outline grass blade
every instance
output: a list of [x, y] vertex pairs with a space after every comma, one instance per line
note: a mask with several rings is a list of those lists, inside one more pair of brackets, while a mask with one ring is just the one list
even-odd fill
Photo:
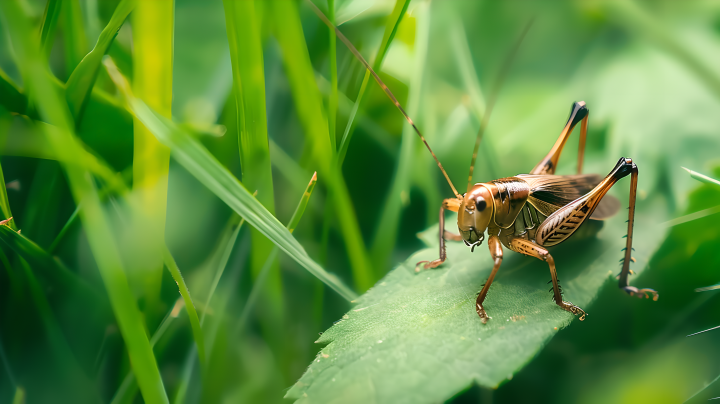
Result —
[[44, 55], [48, 56], [53, 44], [55, 30], [60, 13], [63, 0], [48, 0], [44, 13], [40, 37], [42, 50]]
[[9, 110], [20, 113], [25, 113], [27, 109], [28, 103], [27, 99], [24, 94], [20, 91], [18, 87], [0, 67], [0, 104]]
[[[146, 127], [139, 120], [134, 119], [133, 168], [133, 191], [139, 193], [137, 214], [144, 225], [150, 242], [149, 251], [153, 252], [151, 258], [143, 261], [142, 278], [150, 323], [157, 321], [162, 312], [159, 311], [164, 247], [170, 150], [158, 141]], [[156, 111], [168, 119], [171, 115], [172, 99], [174, 10], [174, 1], [139, 1], [132, 15], [133, 39], [133, 90], [138, 97], [144, 100]]]
[[[379, 72], [384, 58], [386, 54], [409, 5], [410, 0], [397, 0], [393, 11], [386, 23], [384, 35], [373, 64], [373, 70]], [[342, 139], [338, 156], [338, 167], [342, 166], [355, 128], [357, 124], [355, 118], [362, 101], [364, 93], [370, 79], [370, 71], [366, 70], [362, 83], [348, 120]], [[333, 38], [335, 37], [334, 29], [331, 29]]]
[[12, 404], [25, 404], [25, 398], [26, 394], [24, 388], [17, 386], [13, 398]]
[[373, 270], [348, 191], [340, 171], [332, 169], [333, 152], [330, 145], [327, 121], [323, 109], [321, 96], [315, 80], [313, 70], [303, 32], [297, 4], [291, 1], [276, 1], [270, 3], [275, 34], [282, 50], [284, 64], [290, 85], [297, 113], [311, 146], [311, 152], [316, 169], [328, 181], [330, 198], [337, 213], [338, 222], [350, 259], [351, 267], [356, 288], [360, 290], [368, 290], [374, 283]]
[[[413, 161], [415, 154], [416, 135], [408, 124], [403, 129], [400, 151], [400, 156], [395, 171], [390, 191], [385, 202], [379, 223], [375, 235], [371, 251], [374, 263], [382, 265], [386, 263], [394, 247], [398, 232], [399, 217], [403, 207], [403, 194], [408, 194]], [[415, 44], [415, 59], [413, 63], [415, 70], [410, 81], [408, 100], [408, 116], [418, 116], [423, 81], [425, 60], [428, 46], [429, 37], [430, 13], [427, 5], [423, 4], [417, 8], [416, 20], [417, 24], [417, 30]]]
[[63, 33], [64, 42], [66, 74], [69, 74], [76, 68], [87, 52], [88, 42], [84, 27], [84, 23], [80, 6], [80, 2], [76, 0], [66, 0], [62, 1]]
[[106, 63], [110, 75], [126, 97], [131, 110], [140, 121], [161, 141], [173, 150], [173, 158], [210, 190], [250, 224], [257, 229], [308, 271], [348, 300], [353, 300], [357, 295], [333, 275], [328, 273], [309, 257], [307, 253], [285, 227], [253, 197], [251, 193], [191, 135], [175, 124], [151, 110], [145, 103], [135, 98], [130, 92], [126, 81], [110, 63]]
[[40, 247], [32, 241], [14, 231], [7, 226], [0, 226], [0, 240], [13, 250], [21, 257], [30, 263], [44, 278], [48, 279], [51, 283], [68, 291], [78, 291], [97, 299], [97, 293], [86, 283]]
[[[144, 398], [147, 403], [167, 403], [168, 401], [156, 361], [145, 332], [141, 315], [129, 286], [115, 242], [112, 232], [107, 223], [91, 177], [88, 172], [79, 166], [65, 163], [64, 167], [74, 199], [85, 204], [80, 214], [88, 235], [88, 240], [110, 299], [114, 312]], [[73, 134], [74, 127], [64, 100], [52, 83], [51, 75], [44, 62], [37, 37], [32, 35], [31, 24], [17, 0], [0, 1], [5, 26], [8, 30], [18, 57], [18, 62], [33, 99], [37, 102], [41, 116], [59, 127], [58, 133], [47, 133], [51, 145], [58, 154], [71, 154], [75, 150], [81, 148]]]
[[[12, 218], [12, 215], [7, 193], [3, 171], [0, 165], [0, 210], [3, 215], [3, 219]], [[11, 229], [16, 231], [18, 230], [14, 219], [11, 219], [8, 223]]]
[[202, 331], [196, 310], [189, 292], [188, 288], [174, 259], [167, 247], [165, 247], [163, 251], [163, 258], [164, 262], [178, 286], [187, 311], [191, 326], [194, 340], [197, 346], [199, 359], [201, 364], [205, 363], [205, 351]]
[[[337, 149], [336, 141], [336, 124], [338, 105], [338, 88], [337, 65], [337, 48], [336, 43], [337, 39], [333, 29], [329, 27], [329, 57], [330, 65], [331, 87], [331, 91], [329, 99], [328, 124], [329, 130], [330, 146], [333, 153], [336, 153]], [[335, 4], [334, 0], [328, 0], [328, 19], [335, 25]]]
[[[123, 381], [111, 400], [110, 404], [119, 404], [132, 402], [137, 390], [137, 383], [133, 373], [129, 372], [125, 377]], [[178, 299], [172, 309], [167, 314], [151, 337], [150, 342], [151, 347], [154, 347], [170, 326], [174, 319], [178, 317], [179, 313], [183, 306], [183, 300]]]
[[[276, 246], [266, 261], [249, 295], [238, 322], [236, 333], [239, 333], [243, 328], [257, 300], [259, 293], [262, 289], [262, 285], [265, 280], [270, 269], [270, 264], [275, 260], [278, 250]], [[287, 226], [288, 231], [292, 233], [302, 217], [313, 190], [317, 181], [317, 173], [314, 173], [309, 183], [298, 204], [294, 213]]]
[[233, 224], [235, 227], [227, 241], [218, 265], [218, 269], [212, 283], [204, 306], [204, 310], [200, 320], [201, 325], [204, 323], [205, 317], [210, 306], [210, 303], [224, 272], [240, 231], [244, 222], [244, 219], [240, 219], [239, 223]]
[[712, 184], [720, 186], [720, 181], [691, 170], [684, 167], [681, 167], [685, 170], [690, 174], [692, 178], [705, 183]]
[[287, 227], [291, 234], [297, 226], [305, 210], [314, 189], [315, 185], [317, 181], [317, 172], [315, 172], [307, 186], [305, 191], [288, 224]]
[[[243, 184], [249, 189], [257, 191], [257, 200], [274, 216], [275, 210], [271, 163], [268, 140], [264, 68], [261, 31], [258, 21], [257, 3], [253, 0], [238, 1], [232, 0], [223, 0], [225, 19], [233, 73], [233, 89], [236, 101], [238, 138]], [[263, 289], [264, 301], [268, 309], [268, 315], [262, 319], [262, 326], [267, 336], [283, 332], [276, 327], [283, 323], [283, 292], [281, 275], [279, 266], [275, 261], [269, 274], [270, 278]], [[255, 229], [251, 233], [253, 248], [250, 260], [252, 278], [256, 280], [273, 248], [272, 242]]]
[[135, 6], [137, 0], [123, 0], [116, 8], [108, 24], [101, 33], [94, 48], [86, 55], [73, 71], [68, 80], [66, 86], [66, 97], [68, 105], [77, 125], [79, 124], [101, 67], [102, 58], [107, 52], [118, 32], [129, 14]]

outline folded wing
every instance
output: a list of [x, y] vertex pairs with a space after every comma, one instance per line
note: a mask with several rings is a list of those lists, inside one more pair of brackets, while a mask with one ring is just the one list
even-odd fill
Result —
[[[533, 206], [546, 216], [550, 216], [554, 212], [591, 191], [603, 178], [596, 174], [568, 175], [530, 175], [522, 174], [515, 176], [529, 183], [531, 190], [528, 200]], [[604, 220], [618, 212], [620, 204], [616, 197], [605, 195], [589, 219]]]

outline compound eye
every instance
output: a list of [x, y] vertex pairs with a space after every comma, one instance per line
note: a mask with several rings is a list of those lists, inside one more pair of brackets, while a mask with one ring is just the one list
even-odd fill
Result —
[[475, 202], [476, 207], [477, 211], [481, 212], [482, 211], [487, 207], [487, 204], [484, 198], [482, 197], [478, 197]]

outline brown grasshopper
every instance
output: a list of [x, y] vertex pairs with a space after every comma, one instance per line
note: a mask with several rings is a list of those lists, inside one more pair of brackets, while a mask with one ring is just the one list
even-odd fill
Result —
[[[658, 299], [658, 293], [652, 289], [641, 289], [628, 285], [628, 277], [632, 272], [628, 264], [634, 260], [631, 256], [638, 174], [638, 168], [630, 158], [620, 158], [616, 165], [604, 179], [595, 174], [581, 174], [589, 113], [585, 102], [573, 102], [569, 118], [559, 137], [550, 151], [529, 173], [472, 185], [472, 175], [480, 138], [480, 133], [472, 157], [467, 193], [460, 195], [440, 162], [417, 127], [389, 89], [346, 37], [312, 3], [308, 2], [315, 12], [367, 69], [410, 124], [430, 152], [456, 197], [443, 200], [439, 214], [439, 259], [418, 262], [415, 270], [435, 268], [444, 263], [447, 258], [445, 244], [446, 240], [462, 241], [473, 250], [484, 241], [487, 231], [489, 251], [495, 263], [490, 275], [476, 299], [476, 311], [484, 324], [489, 318], [483, 306], [487, 293], [502, 262], [504, 246], [513, 251], [543, 260], [548, 263], [551, 276], [553, 299], [557, 305], [584, 320], [586, 314], [583, 309], [563, 299], [553, 258], [547, 249], [568, 239], [587, 220], [602, 220], [615, 214], [619, 208], [619, 201], [606, 194], [617, 181], [631, 175], [628, 228], [622, 268], [618, 277], [620, 289], [633, 296]], [[578, 123], [581, 123], [577, 175], [554, 175], [558, 160], [568, 138]], [[457, 211], [459, 235], [444, 230], [444, 210]]]

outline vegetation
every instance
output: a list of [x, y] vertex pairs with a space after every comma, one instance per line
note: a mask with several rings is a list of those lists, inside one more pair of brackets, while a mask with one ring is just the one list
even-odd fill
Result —
[[[632, 284], [659, 290], [660, 301], [632, 299], [615, 287], [626, 219], [622, 213], [552, 250], [566, 297], [590, 313], [583, 323], [554, 305], [544, 283], [549, 279], [545, 263], [509, 252], [484, 305], [492, 319], [483, 326], [474, 310], [474, 298], [493, 266], [484, 246], [473, 253], [461, 243], [449, 243], [445, 266], [415, 274], [414, 263], [437, 256], [437, 211], [443, 198], [453, 196], [433, 160], [398, 110], [344, 44], [313, 12], [308, 1], [2, 0], [0, 6], [0, 219], [10, 219], [0, 230], [0, 402], [137, 403], [296, 402], [702, 402], [720, 395], [717, 334], [717, 327], [720, 223], [720, 127], [716, 118], [720, 109], [720, 7], [711, 2], [575, 1], [556, 2], [311, 0], [333, 21], [377, 71], [424, 134], [456, 185], [464, 184], [478, 128], [485, 127], [474, 179], [479, 182], [526, 172], [552, 147], [573, 101], [585, 100], [591, 112], [584, 171], [607, 174], [620, 156], [631, 157], [640, 169]], [[577, 135], [569, 140], [557, 173], [575, 173]], [[627, 204], [630, 182], [624, 179], [610, 193]], [[455, 215], [448, 213], [445, 227], [454, 229]]]

